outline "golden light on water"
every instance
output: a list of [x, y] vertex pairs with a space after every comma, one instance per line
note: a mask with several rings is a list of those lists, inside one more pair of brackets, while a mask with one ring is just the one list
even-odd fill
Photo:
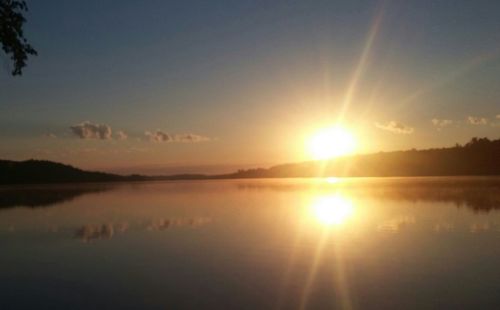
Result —
[[330, 184], [335, 184], [341, 182], [341, 179], [337, 177], [329, 177], [325, 178], [326, 182]]
[[351, 201], [339, 195], [332, 195], [330, 196], [321, 196], [315, 199], [312, 204], [312, 208], [313, 214], [317, 221], [325, 225], [339, 225], [343, 223], [354, 214], [354, 208]]
[[317, 160], [322, 160], [350, 154], [355, 150], [357, 144], [354, 135], [344, 128], [340, 127], [329, 127], [331, 128], [322, 129], [311, 137], [309, 144], [309, 149], [313, 158]]
[[[325, 250], [328, 246], [330, 238], [335, 238], [335, 236], [340, 236], [343, 234], [332, 234], [333, 231], [330, 227], [341, 225], [345, 223], [354, 215], [354, 207], [352, 201], [336, 192], [328, 194], [320, 194], [313, 199], [310, 205], [310, 211], [315, 221], [328, 229], [320, 229], [321, 233], [318, 239], [316, 249], [313, 256], [310, 270], [301, 296], [299, 309], [306, 309], [311, 291], [321, 262], [324, 258]], [[336, 261], [336, 277], [335, 281], [341, 294], [341, 301], [344, 309], [351, 309], [348, 287], [345, 278], [343, 264], [341, 257], [341, 248], [336, 248], [334, 252]], [[340, 243], [334, 242], [335, 247]]]

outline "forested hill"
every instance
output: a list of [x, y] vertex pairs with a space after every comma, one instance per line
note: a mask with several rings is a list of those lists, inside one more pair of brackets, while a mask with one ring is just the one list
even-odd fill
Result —
[[281, 165], [275, 166], [268, 169], [259, 169], [241, 170], [229, 176], [233, 178], [262, 178], [285, 177], [323, 177], [327, 176], [362, 177], [407, 176], [446, 176], [469, 175], [500, 175], [500, 139], [492, 140], [485, 138], [474, 138], [465, 145], [458, 145], [448, 148], [388, 152], [351, 156], [325, 161], [314, 161]]
[[336, 176], [343, 177], [376, 177], [399, 176], [445, 176], [500, 175], [500, 140], [490, 140], [486, 138], [473, 138], [469, 143], [448, 148], [389, 152], [383, 152], [371, 154], [351, 156], [325, 161], [313, 161], [280, 165], [267, 168], [240, 170], [234, 173], [222, 175], [183, 174], [179, 175], [150, 177], [137, 175], [125, 176], [100, 172], [85, 171], [65, 164], [39, 160], [18, 161], [0, 160], [0, 184], [70, 183], [89, 182], [168, 180], [217, 179], [252, 178], [318, 177]]
[[34, 160], [22, 161], [18, 161], [0, 160], [0, 184], [21, 184], [44, 183], [96, 182], [119, 181], [126, 178], [118, 175], [99, 172], [91, 172], [82, 170], [71, 166], [49, 161]]

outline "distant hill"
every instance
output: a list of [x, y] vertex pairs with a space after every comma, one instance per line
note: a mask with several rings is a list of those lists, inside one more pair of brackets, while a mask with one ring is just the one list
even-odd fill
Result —
[[486, 138], [474, 138], [465, 145], [457, 145], [453, 147], [436, 149], [399, 151], [350, 156], [324, 161], [313, 161], [280, 165], [265, 169], [257, 169], [241, 170], [225, 177], [236, 178], [264, 178], [287, 177], [324, 177], [328, 176], [351, 177], [378, 177], [401, 176], [435, 176], [500, 175], [500, 140], [490, 140]]
[[212, 179], [259, 178], [312, 177], [325, 177], [329, 176], [348, 177], [378, 177], [401, 176], [443, 176], [500, 175], [500, 140], [490, 140], [486, 138], [474, 138], [465, 145], [457, 145], [453, 147], [436, 149], [399, 151], [350, 156], [324, 161], [313, 161], [280, 165], [267, 168], [240, 170], [234, 173], [221, 175], [183, 174], [167, 176], [145, 176], [137, 175], [123, 176], [109, 173], [85, 171], [68, 165], [47, 161], [37, 160], [19, 161], [0, 160], [0, 184], [72, 183], [89, 182], [144, 181], [153, 180], [179, 180]]
[[100, 172], [91, 172], [82, 170], [71, 166], [49, 161], [36, 160], [32, 160], [17, 162], [19, 161], [0, 160], [0, 184], [19, 184], [42, 183], [63, 183], [86, 182], [98, 182], [117, 181], [124, 180], [125, 177], [117, 175]]

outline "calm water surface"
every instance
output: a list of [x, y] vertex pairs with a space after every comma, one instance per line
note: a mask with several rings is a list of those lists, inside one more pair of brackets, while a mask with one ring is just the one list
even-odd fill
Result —
[[500, 178], [408, 178], [404, 179], [248, 180], [69, 185], [65, 186], [0, 187], [0, 309], [103, 309], [438, 309], [500, 309]]

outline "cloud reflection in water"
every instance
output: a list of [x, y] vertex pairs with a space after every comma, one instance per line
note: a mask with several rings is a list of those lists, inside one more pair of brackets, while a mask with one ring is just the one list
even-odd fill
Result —
[[188, 218], [158, 219], [152, 220], [146, 224], [140, 224], [131, 227], [128, 223], [125, 222], [116, 224], [112, 223], [100, 224], [86, 224], [76, 230], [74, 237], [85, 243], [87, 243], [99, 240], [107, 240], [118, 234], [124, 233], [128, 231], [162, 231], [176, 227], [186, 227], [195, 228], [210, 223], [213, 219], [206, 217], [198, 217], [196, 218]]

